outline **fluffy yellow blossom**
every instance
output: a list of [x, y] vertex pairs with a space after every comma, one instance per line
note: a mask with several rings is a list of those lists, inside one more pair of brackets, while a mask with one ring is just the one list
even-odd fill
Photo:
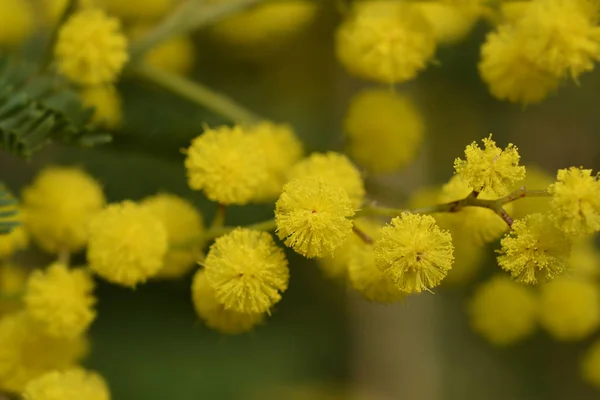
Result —
[[535, 332], [538, 313], [538, 300], [534, 292], [529, 288], [515, 282], [504, 276], [497, 276], [478, 286], [469, 304], [469, 316], [472, 329], [493, 344], [500, 346], [510, 345], [526, 338]]
[[600, 324], [600, 292], [595, 282], [566, 278], [559, 278], [551, 282], [545, 284], [541, 287], [540, 302], [540, 323], [552, 336], [559, 340], [580, 340], [592, 334]]
[[21, 392], [27, 383], [47, 372], [54, 370], [60, 370], [75, 367], [88, 352], [88, 343], [85, 337], [80, 336], [73, 338], [53, 338], [43, 334], [33, 326], [25, 313], [14, 313], [0, 319], [0, 390], [6, 390], [16, 392]]
[[552, 215], [557, 226], [567, 234], [574, 235], [589, 234], [600, 231], [600, 182], [597, 175], [592, 175], [592, 170], [572, 167], [568, 169], [562, 169], [558, 171], [556, 183], [552, 184], [548, 188], [549, 193], [553, 196], [550, 204]]
[[89, 326], [95, 318], [96, 314], [93, 307], [96, 301], [92, 293], [95, 284], [88, 272], [83, 269], [74, 269], [70, 270], [63, 264], [56, 263], [51, 265], [45, 270], [36, 270], [31, 273], [27, 282], [24, 297], [25, 310], [33, 323], [47, 336], [72, 338], [81, 335]]
[[540, 69], [531, 58], [531, 54], [528, 54], [523, 42], [525, 40], [512, 25], [500, 26], [497, 31], [490, 33], [481, 49], [481, 59], [478, 66], [481, 77], [487, 85], [492, 95], [498, 99], [525, 104], [537, 103], [543, 100], [559, 85], [560, 79], [549, 72]]
[[499, 196], [506, 195], [515, 182], [519, 182], [525, 178], [525, 167], [519, 165], [520, 156], [517, 147], [510, 143], [504, 150], [497, 147], [491, 136], [482, 140], [484, 145], [483, 149], [475, 142], [465, 148], [465, 160], [457, 158], [454, 163], [454, 167], [457, 174], [463, 177], [474, 190], [480, 192], [486, 190]]
[[[513, 203], [514, 204], [514, 208], [510, 215], [515, 219], [520, 219], [529, 214], [536, 213], [544, 213], [548, 211], [550, 202], [548, 197], [526, 197]], [[518, 186], [513, 188], [515, 190], [522, 186], [528, 189], [538, 190], [547, 188], [554, 181], [553, 176], [537, 165], [527, 165], [526, 168], [527, 173], [525, 178]]]
[[[466, 207], [459, 211], [452, 213], [441, 213], [434, 215], [442, 228], [451, 230], [455, 234], [460, 234], [475, 244], [480, 246], [486, 243], [491, 242], [501, 237], [503, 233], [508, 230], [508, 225], [497, 215], [491, 210], [479, 207]], [[459, 175], [454, 175], [448, 183], [444, 185], [438, 199], [440, 203], [450, 202], [462, 199], [469, 195], [472, 191], [472, 187]], [[479, 194], [478, 198], [485, 200], [491, 200], [499, 197], [488, 191], [485, 191]], [[504, 206], [505, 210], [510, 214], [513, 205], [510, 203]]]
[[316, 177], [309, 177], [291, 181], [284, 186], [283, 192], [276, 203], [275, 216], [278, 236], [287, 245], [303, 256], [310, 258], [328, 256], [352, 234], [352, 223], [350, 219], [354, 214], [354, 209], [346, 191], [339, 186]]
[[165, 256], [164, 265], [155, 277], [178, 278], [189, 272], [200, 258], [202, 249], [202, 237], [204, 230], [202, 215], [190, 202], [178, 196], [164, 193], [150, 197], [141, 202], [142, 206], [163, 223], [167, 232], [169, 248]]
[[469, 10], [462, 7], [446, 4], [442, 1], [428, 1], [424, 2], [415, 2], [414, 6], [420, 11], [432, 28], [435, 39], [439, 43], [455, 43], [465, 38], [469, 33], [477, 20], [477, 15]]
[[261, 4], [226, 18], [214, 25], [213, 32], [218, 38], [235, 45], [259, 48], [284, 42], [310, 24], [316, 15], [317, 3], [309, 0], [286, 0], [265, 4]]
[[59, 72], [74, 82], [83, 85], [96, 85], [115, 82], [128, 59], [127, 46], [127, 41], [120, 29], [120, 25], [117, 19], [109, 17], [101, 11], [96, 9], [86, 9], [76, 13], [61, 27], [55, 49], [55, 55]]
[[74, 368], [63, 371], [51, 371], [27, 383], [23, 393], [23, 400], [110, 400], [110, 394], [109, 389], [105, 381], [99, 374], [79, 368]]
[[163, 265], [163, 261], [167, 250], [168, 235], [164, 224], [148, 210], [130, 201], [110, 205], [91, 220], [90, 225], [90, 234], [87, 252], [87, 258], [91, 269], [103, 278], [111, 282], [133, 287], [158, 274]]
[[[396, 285], [390, 276], [383, 273], [378, 267], [376, 263], [376, 256], [373, 244], [367, 244], [362, 241], [355, 246], [346, 250], [348, 278], [351, 286], [363, 295], [367, 300], [380, 303], [393, 303], [405, 298], [406, 292], [401, 291]], [[373, 222], [361, 222], [356, 225], [364, 232], [376, 240], [380, 226]], [[343, 247], [348, 248], [347, 244]]]
[[290, 181], [293, 180], [308, 177], [316, 177], [327, 183], [338, 185], [344, 189], [348, 195], [354, 207], [357, 208], [362, 204], [365, 193], [364, 183], [361, 175], [358, 170], [345, 155], [334, 152], [326, 153], [315, 153], [295, 164], [289, 173], [288, 177]]
[[91, 218], [101, 210], [105, 203], [105, 199], [102, 188], [94, 179], [79, 168], [67, 167], [47, 167], [39, 173], [31, 185], [23, 191], [22, 196], [25, 226], [35, 241], [46, 251], [56, 253], [63, 250], [78, 251], [86, 245], [88, 238], [88, 224]]
[[500, 266], [511, 274], [517, 281], [528, 284], [533, 284], [553, 279], [569, 269], [570, 242], [566, 236], [556, 228], [546, 216], [541, 214], [530, 214], [523, 219], [515, 221], [510, 232], [501, 240], [501, 248], [497, 259]]
[[376, 89], [367, 89], [354, 96], [347, 111], [344, 123], [345, 131], [348, 138], [347, 153], [359, 164], [374, 172], [389, 172], [402, 168], [413, 160], [422, 141], [424, 126], [423, 120], [418, 110], [409, 97], [397, 93], [390, 90]]
[[180, 0], [129, 0], [125, 1], [121, 0], [95, 0], [98, 4], [103, 6], [109, 13], [125, 19], [140, 20], [152, 20], [161, 18], [169, 12]]
[[187, 156], [185, 162], [189, 186], [195, 190], [203, 190], [207, 197], [222, 204], [245, 204], [254, 199], [263, 184], [268, 178], [267, 165], [264, 154], [261, 148], [257, 146], [257, 139], [237, 126], [232, 128], [224, 126], [213, 129], [209, 129], [192, 141], [191, 145], [187, 150]]
[[590, 12], [589, 5], [586, 7], [583, 1], [573, 0], [537, 0], [532, 2], [522, 17], [515, 24], [522, 38], [523, 51], [534, 61], [538, 68], [560, 78], [565, 77], [571, 77], [575, 79], [584, 72], [592, 70], [595, 62], [600, 61], [600, 29], [596, 16]]
[[434, 54], [436, 45], [435, 37], [432, 28], [419, 10], [403, 2], [387, 1], [360, 2], [355, 11], [341, 24], [336, 33], [336, 53], [339, 60], [350, 73], [359, 77], [390, 84], [403, 82], [414, 78], [427, 64]]
[[427, 215], [405, 213], [392, 219], [391, 223], [383, 228], [374, 244], [377, 267], [390, 277], [399, 289], [408, 293], [419, 292], [438, 286], [452, 267], [454, 250], [450, 233], [438, 227], [434, 218]]
[[584, 237], [576, 238], [573, 242], [571, 250], [571, 255], [569, 261], [570, 268], [573, 276], [583, 279], [592, 279], [597, 278], [600, 274], [600, 253], [595, 243], [594, 238], [586, 236]]
[[225, 334], [236, 334], [248, 331], [264, 320], [265, 313], [243, 313], [234, 311], [230, 309], [226, 309], [225, 306], [217, 301], [215, 291], [208, 282], [205, 271], [199, 270], [194, 277], [192, 285], [192, 298], [194, 307], [198, 315], [204, 322], [209, 327]]
[[[337, 247], [332, 254], [318, 259], [318, 264], [327, 277], [336, 278], [345, 278], [348, 274], [348, 269], [350, 262], [355, 255], [356, 251], [365, 247], [372, 247], [372, 245], [367, 243], [357, 234], [352, 234], [345, 240], [343, 244]], [[358, 229], [367, 236], [371, 238], [377, 235], [381, 225], [377, 222], [365, 219], [353, 219], [354, 228]]]
[[484, 15], [489, 12], [489, 0], [440, 0], [440, 3], [449, 7], [456, 8], [469, 15], [478, 17]]
[[94, 108], [94, 114], [92, 118], [92, 123], [108, 128], [115, 128], [119, 126], [122, 120], [122, 108], [121, 99], [115, 87], [110, 85], [100, 85], [96, 86], [90, 86], [81, 90], [80, 95], [82, 103], [87, 107]]
[[581, 370], [583, 378], [588, 382], [598, 388], [600, 388], [600, 340], [597, 340], [587, 351], [582, 361], [581, 366]]
[[295, 135], [291, 126], [264, 121], [255, 125], [249, 130], [250, 134], [254, 135], [259, 147], [263, 150], [264, 156], [267, 166], [268, 178], [259, 189], [255, 199], [258, 201], [269, 201], [276, 200], [281, 193], [283, 186], [287, 181], [287, 175], [292, 166], [303, 156], [303, 148], [302, 144]]
[[27, 279], [29, 273], [28, 269], [22, 266], [6, 263], [0, 265], [0, 318], [7, 313], [13, 312], [19, 309], [21, 305], [21, 301], [20, 296], [24, 289]]
[[455, 249], [454, 254], [455, 259], [452, 268], [444, 280], [442, 285], [460, 285], [472, 281], [480, 271], [486, 254], [485, 247], [477, 245], [473, 243], [470, 236], [467, 236], [462, 233], [456, 233], [451, 231], [453, 244]]
[[34, 14], [32, 6], [29, 2], [21, 0], [0, 0], [0, 47], [13, 47], [19, 45], [32, 31], [34, 20]]
[[216, 239], [209, 251], [203, 264], [207, 279], [214, 290], [216, 300], [230, 310], [245, 313], [261, 313], [269, 311], [281, 298], [281, 294], [287, 289], [289, 278], [289, 271], [287, 261], [283, 250], [277, 246], [269, 233], [242, 228], [237, 228], [232, 232]]
[[533, 2], [529, 0], [525, 0], [523, 1], [502, 1], [499, 6], [499, 18], [501, 22], [515, 23], [525, 16]]

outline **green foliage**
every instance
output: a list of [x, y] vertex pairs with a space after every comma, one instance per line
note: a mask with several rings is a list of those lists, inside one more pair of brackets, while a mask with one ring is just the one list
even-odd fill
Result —
[[93, 114], [93, 110], [84, 108], [77, 96], [62, 79], [51, 73], [40, 73], [34, 65], [13, 57], [0, 55], [0, 147], [19, 156], [27, 157], [52, 142], [57, 142], [82, 146], [91, 146], [111, 141], [110, 135], [92, 131], [88, 124]]
[[0, 183], [0, 235], [11, 233], [12, 229], [22, 224], [15, 218], [18, 212], [16, 199], [12, 195], [5, 186], [4, 184]]

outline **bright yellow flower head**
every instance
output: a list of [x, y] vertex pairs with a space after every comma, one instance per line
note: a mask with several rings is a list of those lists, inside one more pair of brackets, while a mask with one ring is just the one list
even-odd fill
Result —
[[339, 186], [316, 177], [309, 177], [292, 181], [286, 184], [283, 191], [276, 204], [275, 216], [278, 236], [287, 245], [303, 256], [310, 258], [328, 256], [352, 234], [352, 223], [350, 219], [354, 214], [354, 209], [346, 191]]
[[403, 2], [387, 1], [360, 2], [351, 16], [346, 19], [338, 29], [336, 35], [336, 51], [338, 60], [347, 68], [349, 72], [359, 77], [390, 84], [403, 82], [414, 78], [419, 72], [425, 68], [435, 52], [436, 42], [432, 28], [419, 10]]
[[224, 126], [213, 129], [209, 129], [192, 141], [191, 145], [187, 150], [187, 157], [185, 161], [189, 186], [195, 190], [203, 190], [207, 197], [222, 204], [246, 204], [255, 198], [258, 194], [259, 190], [268, 178], [267, 165], [263, 151], [257, 144], [257, 139], [237, 126], [232, 128]]
[[501, 240], [501, 248], [497, 259], [500, 266], [511, 274], [513, 278], [522, 283], [533, 284], [553, 279], [569, 269], [570, 245], [569, 239], [555, 227], [547, 217], [541, 214], [530, 214], [523, 219], [515, 221], [510, 232]]
[[480, 192], [486, 190], [500, 196], [507, 194], [514, 183], [525, 179], [525, 167], [519, 165], [520, 156], [516, 147], [511, 143], [503, 150], [497, 147], [490, 134], [489, 138], [484, 138], [482, 141], [484, 145], [483, 149], [475, 142], [467, 146], [465, 150], [465, 160], [457, 158], [454, 163], [454, 167], [457, 174], [463, 177], [474, 190]]
[[317, 9], [317, 3], [309, 0], [288, 0], [259, 5], [226, 18], [214, 25], [213, 30], [214, 34], [221, 39], [232, 44], [242, 46], [250, 46], [254, 48], [259, 48], [270, 45], [282, 43], [309, 25], [314, 19]]
[[251, 330], [253, 328], [264, 320], [265, 313], [245, 313], [237, 312], [227, 308], [222, 304], [217, 301], [215, 291], [208, 282], [205, 271], [199, 269], [194, 276], [192, 287], [192, 298], [194, 307], [198, 315], [204, 322], [209, 327], [225, 334], [237, 334]]
[[11, 47], [19, 45], [32, 31], [34, 24], [34, 12], [30, 3], [22, 0], [0, 0], [0, 47]]
[[547, 97], [549, 93], [555, 90], [560, 83], [560, 79], [549, 72], [541, 70], [531, 58], [531, 54], [527, 53], [525, 46], [526, 39], [510, 25], [504, 25], [488, 35], [481, 49], [481, 59], [478, 66], [480, 74], [493, 96], [499, 99], [524, 104], [538, 103]]
[[534, 292], [529, 288], [515, 282], [504, 276], [496, 276], [479, 286], [470, 302], [468, 311], [472, 328], [486, 339], [493, 344], [500, 346], [510, 345], [526, 338], [535, 332], [538, 313], [538, 300]]
[[469, 33], [477, 20], [477, 14], [473, 12], [468, 8], [447, 4], [443, 1], [426, 1], [424, 2], [415, 2], [414, 5], [422, 14], [431, 26], [433, 30], [434, 37], [438, 43], [455, 43], [465, 38]]
[[287, 181], [287, 175], [292, 167], [303, 156], [303, 148], [302, 144], [295, 135], [291, 126], [264, 121], [250, 128], [249, 133], [253, 135], [258, 143], [257, 145], [262, 149], [267, 166], [268, 178], [259, 189], [256, 198], [257, 201], [272, 201], [277, 199], [281, 193], [283, 186]]
[[79, 368], [74, 368], [63, 371], [51, 371], [27, 383], [23, 393], [23, 400], [110, 400], [110, 394], [109, 389], [105, 381], [99, 374]]
[[450, 233], [438, 227], [434, 218], [426, 215], [404, 213], [400, 216], [393, 218], [390, 224], [384, 227], [374, 244], [374, 250], [376, 254], [376, 263], [379, 268], [392, 279], [400, 290], [410, 293], [423, 291], [438, 286], [451, 268], [454, 258], [452, 240]]
[[359, 164], [374, 172], [390, 172], [400, 169], [413, 160], [422, 141], [424, 127], [424, 123], [418, 110], [409, 97], [398, 94], [390, 90], [378, 89], [366, 89], [354, 96], [348, 109], [344, 124], [348, 140], [347, 152]]
[[600, 324], [600, 292], [595, 282], [566, 278], [559, 278], [551, 282], [545, 284], [541, 287], [540, 306], [540, 321], [542, 326], [554, 337], [559, 340], [571, 341], [584, 339], [594, 332]]
[[59, 72], [74, 82], [83, 85], [96, 85], [115, 82], [128, 59], [127, 46], [127, 41], [120, 29], [120, 25], [117, 19], [109, 17], [101, 11], [96, 9], [87, 9], [76, 13], [61, 27], [55, 49], [55, 55]]
[[125, 19], [140, 20], [152, 20], [161, 18], [169, 12], [176, 4], [179, 0], [103, 0], [94, 0], [105, 8], [109, 13]]
[[584, 379], [588, 382], [593, 385], [597, 388], [600, 388], [600, 340], [597, 340], [587, 351], [582, 361], [581, 366], [581, 372]]
[[0, 390], [6, 390], [16, 392], [21, 392], [27, 383], [47, 372], [54, 370], [60, 370], [75, 367], [88, 352], [88, 342], [84, 337], [80, 336], [73, 338], [54, 338], [44, 335], [32, 325], [26, 313], [14, 313], [0, 319]]
[[164, 193], [150, 197], [141, 202], [141, 206], [147, 209], [152, 215], [160, 220], [166, 228], [169, 248], [165, 256], [164, 265], [155, 277], [178, 278], [189, 272], [201, 257], [202, 247], [202, 237], [204, 230], [202, 215], [190, 202], [178, 196]]
[[597, 176], [592, 176], [592, 170], [572, 167], [572, 168], [559, 170], [557, 176], [557, 182], [549, 186], [548, 190], [553, 197], [550, 203], [551, 212], [557, 226], [566, 233], [572, 235], [580, 235], [589, 234], [600, 231], [600, 181]]
[[164, 258], [168, 245], [168, 235], [164, 224], [147, 209], [130, 201], [110, 205], [97, 215], [90, 223], [90, 235], [87, 256], [90, 268], [103, 278], [111, 282], [132, 287], [158, 274], [163, 265]]
[[354, 207], [359, 208], [363, 201], [365, 193], [363, 180], [359, 171], [344, 154], [333, 152], [326, 153], [315, 153], [295, 164], [289, 173], [288, 177], [290, 181], [293, 180], [308, 177], [316, 177], [327, 183], [338, 185], [344, 189], [348, 195]]
[[5, 314], [18, 310], [22, 306], [20, 296], [24, 290], [27, 279], [28, 278], [29, 270], [22, 266], [6, 263], [0, 264], [0, 318]]
[[96, 301], [92, 293], [94, 286], [94, 282], [86, 270], [76, 269], [69, 270], [65, 265], [57, 263], [49, 266], [47, 270], [36, 270], [32, 272], [28, 279], [24, 296], [25, 309], [34, 324], [47, 336], [71, 338], [81, 335], [90, 325], [97, 315], [93, 307]]
[[65, 167], [46, 167], [36, 178], [31, 185], [23, 191], [22, 196], [25, 226], [33, 238], [46, 251], [56, 253], [63, 250], [78, 251], [86, 245], [88, 238], [88, 226], [90, 219], [98, 213], [105, 204], [105, 200], [102, 188], [94, 179], [79, 168]]
[[111, 129], [119, 126], [122, 120], [122, 108], [121, 99], [115, 87], [110, 85], [100, 85], [96, 86], [89, 86], [81, 90], [80, 95], [82, 103], [87, 107], [95, 109], [92, 119], [92, 123]]
[[281, 298], [281, 294], [287, 289], [289, 278], [289, 270], [283, 250], [277, 246], [269, 233], [242, 228], [237, 228], [232, 232], [216, 239], [209, 251], [203, 264], [207, 279], [214, 290], [216, 300], [230, 310], [243, 313], [261, 313], [268, 312]]
[[[434, 215], [442, 228], [451, 230], [454, 234], [458, 234], [469, 240], [475, 245], [480, 246], [493, 241], [501, 237], [508, 229], [508, 225], [497, 215], [491, 210], [479, 207], [466, 207], [459, 211], [452, 213], [441, 213]], [[454, 175], [447, 184], [443, 186], [442, 191], [437, 200], [443, 203], [450, 202], [462, 199], [469, 195], [472, 191], [472, 187], [459, 175]], [[479, 194], [478, 199], [489, 200], [499, 198], [489, 191], [485, 191]], [[512, 202], [503, 207], [509, 214], [512, 210]]]

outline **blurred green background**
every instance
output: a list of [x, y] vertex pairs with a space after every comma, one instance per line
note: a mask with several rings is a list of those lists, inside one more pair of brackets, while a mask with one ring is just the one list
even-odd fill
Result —
[[[362, 393], [365, 399], [594, 399], [600, 394], [579, 380], [579, 358], [591, 340], [570, 344], [556, 343], [543, 333], [510, 349], [495, 349], [470, 331], [464, 308], [475, 284], [460, 288], [439, 288], [435, 294], [416, 295], [393, 307], [366, 303], [342, 283], [327, 280], [315, 265], [288, 251], [291, 267], [291, 285], [265, 325], [248, 334], [228, 338], [206, 329], [193, 313], [190, 297], [190, 279], [174, 282], [155, 282], [130, 290], [99, 282], [98, 318], [92, 327], [93, 352], [86, 365], [99, 371], [108, 379], [115, 399], [177, 400], [198, 399], [296, 399], [284, 388], [331, 388], [331, 398], [350, 399], [344, 393]], [[519, 146], [524, 164], [537, 163], [551, 171], [573, 165], [598, 169], [598, 144], [600, 72], [586, 74], [578, 84], [568, 83], [542, 104], [525, 108], [492, 99], [477, 73], [478, 50], [489, 27], [482, 21], [464, 43], [438, 49], [436, 61], [414, 81], [396, 87], [399, 92], [410, 93], [421, 108], [427, 125], [426, 140], [414, 165], [396, 175], [381, 177], [366, 176], [372, 196], [385, 204], [400, 205], [417, 187], [444, 182], [451, 176], [454, 157], [462, 155], [465, 145], [493, 133], [499, 143], [513, 142]], [[203, 32], [196, 33], [198, 61], [193, 78], [225, 93], [264, 117], [292, 124], [309, 152], [343, 148], [341, 122], [351, 95], [368, 84], [349, 77], [334, 60], [333, 32], [340, 18], [332, 4], [325, 1], [312, 27], [275, 52], [249, 60], [214, 42]], [[215, 206], [187, 188], [181, 149], [202, 132], [202, 124], [217, 125], [227, 121], [142, 81], [126, 80], [118, 87], [124, 98], [126, 124], [116, 133], [112, 144], [92, 149], [51, 146], [27, 162], [0, 151], [0, 177], [17, 193], [41, 167], [53, 163], [83, 166], [104, 185], [108, 200], [139, 199], [162, 190], [177, 193], [194, 201], [209, 221]], [[272, 206], [233, 207], [227, 218], [227, 224], [245, 224], [272, 216]], [[497, 272], [492, 245], [478, 281]], [[319, 399], [309, 392], [301, 399]]]

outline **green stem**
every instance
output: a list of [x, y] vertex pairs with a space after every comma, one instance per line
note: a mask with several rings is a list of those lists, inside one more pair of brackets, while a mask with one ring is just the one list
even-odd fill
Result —
[[[208, 242], [213, 240], [218, 237], [222, 236], [233, 231], [233, 230], [237, 228], [236, 226], [223, 226], [218, 228], [212, 228], [207, 231], [205, 235], [205, 240]], [[274, 219], [270, 219], [261, 222], [245, 226], [244, 228], [253, 230], [266, 231], [271, 231], [276, 229], [276, 224]]]
[[477, 207], [486, 208], [492, 210], [510, 226], [512, 226], [513, 221], [509, 214], [504, 210], [503, 206], [511, 202], [527, 197], [547, 197], [552, 196], [545, 190], [528, 190], [524, 186], [501, 198], [492, 200], [477, 199], [478, 193], [474, 191], [463, 199], [441, 204], [420, 208], [410, 210], [406, 209], [386, 208], [381, 208], [374, 206], [367, 206], [355, 214], [355, 217], [372, 216], [379, 216], [394, 217], [404, 213], [417, 213], [422, 214], [445, 213], [451, 213], [459, 211], [466, 207]]
[[196, 104], [204, 107], [234, 122], [241, 123], [253, 123], [261, 118], [228, 97], [213, 90], [201, 84], [143, 63], [139, 63], [129, 66], [129, 72], [148, 81], [149, 81]]
[[43, 71], [47, 70], [52, 63], [54, 52], [55, 44], [58, 38], [59, 33], [62, 26], [77, 9], [77, 0], [69, 0], [64, 9], [59, 19], [53, 28], [46, 46], [41, 64], [40, 65], [40, 70]]
[[223, 204], [218, 204], [218, 208], [209, 228], [209, 230], [215, 230], [220, 228], [224, 226], [225, 219], [226, 213], [226, 206]]

